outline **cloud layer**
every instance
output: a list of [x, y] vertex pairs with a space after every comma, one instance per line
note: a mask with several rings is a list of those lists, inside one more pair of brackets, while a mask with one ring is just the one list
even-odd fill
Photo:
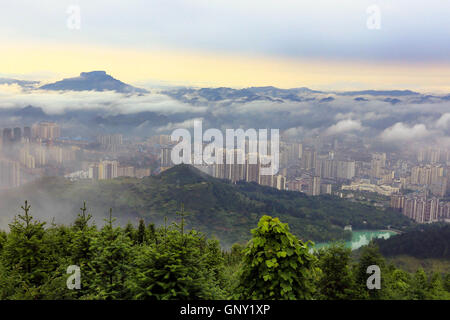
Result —
[[[80, 126], [86, 125], [85, 135], [95, 134], [95, 130], [120, 131], [126, 134], [146, 135], [168, 133], [177, 128], [191, 128], [194, 119], [202, 119], [204, 128], [218, 128], [222, 130], [229, 128], [278, 128], [285, 136], [292, 137], [351, 135], [372, 138], [382, 142], [392, 144], [408, 142], [433, 142], [448, 143], [450, 135], [450, 101], [440, 98], [430, 98], [424, 95], [405, 97], [400, 97], [394, 101], [392, 97], [364, 95], [364, 99], [332, 93], [306, 93], [293, 100], [279, 98], [279, 96], [265, 96], [250, 102], [239, 92], [232, 96], [224, 99], [211, 95], [209, 100], [198, 96], [198, 91], [192, 90], [188, 93], [189, 101], [174, 94], [170, 97], [162, 92], [154, 92], [143, 95], [126, 95], [113, 92], [69, 92], [25, 91], [15, 85], [2, 85], [0, 89], [0, 111], [3, 115], [0, 121], [0, 126], [10, 126], [23, 124], [23, 114], [17, 111], [30, 105], [42, 109], [47, 117], [55, 119], [69, 130], [69, 135], [76, 131], [80, 132]], [[37, 121], [33, 117], [27, 121]]]

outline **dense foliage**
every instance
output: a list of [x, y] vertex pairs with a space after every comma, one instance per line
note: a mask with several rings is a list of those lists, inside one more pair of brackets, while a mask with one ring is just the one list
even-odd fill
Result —
[[313, 297], [315, 290], [314, 281], [320, 271], [316, 266], [316, 257], [309, 252], [308, 246], [291, 234], [288, 225], [280, 222], [278, 218], [272, 218], [268, 216], [263, 216], [258, 224], [258, 228], [252, 230], [253, 236], [244, 252], [244, 258], [239, 290], [241, 299], [288, 299], [292, 300], [301, 299], [309, 299]]
[[284, 191], [251, 183], [242, 182], [235, 184], [209, 176], [189, 165], [180, 165], [166, 171], [159, 175], [142, 179], [122, 178], [96, 182], [84, 181], [72, 182], [62, 178], [45, 178], [14, 192], [6, 194], [8, 201], [1, 203], [0, 210], [10, 212], [23, 201], [24, 197], [32, 201], [36, 209], [49, 212], [55, 207], [74, 212], [85, 199], [89, 203], [96, 216], [106, 208], [112, 207], [116, 213], [120, 211], [119, 220], [123, 225], [129, 220], [141, 219], [161, 225], [166, 217], [173, 220], [180, 205], [184, 203], [186, 210], [190, 212], [188, 226], [211, 236], [217, 237], [226, 248], [235, 243], [249, 240], [249, 231], [265, 213], [276, 216], [289, 224], [293, 233], [301, 239], [322, 242], [341, 240], [350, 240], [352, 232], [344, 231], [344, 226], [350, 224], [355, 229], [373, 230], [386, 228], [390, 226], [399, 229], [410, 226], [412, 222], [398, 212], [380, 209], [370, 205], [355, 203], [329, 195], [310, 197], [300, 192]]
[[[111, 211], [103, 226], [99, 228], [92, 223], [85, 204], [71, 226], [49, 224], [37, 221], [32, 217], [29, 205], [26, 201], [21, 213], [12, 221], [8, 232], [0, 231], [0, 299], [237, 299], [450, 299], [450, 274], [428, 273], [421, 269], [412, 274], [387, 264], [375, 245], [369, 245], [362, 250], [359, 261], [352, 260], [350, 250], [339, 244], [315, 252], [310, 243], [305, 243], [290, 233], [288, 225], [275, 218], [264, 215], [252, 233], [252, 239], [247, 244], [234, 244], [229, 251], [222, 251], [218, 239], [208, 239], [201, 233], [186, 227], [189, 216], [183, 207], [177, 214], [177, 221], [168, 225], [167, 218], [161, 227], [139, 221], [138, 227], [128, 224], [125, 228], [117, 227]], [[377, 264], [381, 270], [381, 290], [369, 290], [366, 285], [368, 265]], [[81, 289], [69, 289], [67, 285], [70, 276], [67, 272], [68, 266], [79, 265], [81, 273]]]
[[403, 254], [419, 258], [440, 258], [450, 259], [450, 225], [446, 223], [433, 223], [435, 224], [421, 225], [416, 227], [408, 232], [399, 235], [386, 240], [382, 239], [377, 239], [376, 242], [378, 245], [382, 254], [386, 256], [399, 255]]

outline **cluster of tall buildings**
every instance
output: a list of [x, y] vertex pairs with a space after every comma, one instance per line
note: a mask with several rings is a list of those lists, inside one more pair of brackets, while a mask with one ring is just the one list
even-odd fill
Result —
[[24, 143], [22, 147], [19, 150], [19, 161], [25, 168], [32, 169], [42, 167], [49, 165], [54, 165], [59, 166], [66, 162], [75, 161], [77, 152], [81, 149], [78, 147], [62, 147], [50, 144], [45, 145], [41, 143], [29, 144], [31, 143]]
[[22, 129], [21, 127], [9, 128], [4, 128], [2, 131], [2, 139], [0, 140], [3, 148], [7, 148], [19, 143], [21, 143], [25, 138], [25, 141], [30, 141], [33, 139], [44, 140], [49, 140], [53, 141], [60, 137], [60, 127], [56, 123], [52, 122], [41, 122], [31, 127], [25, 127]]
[[43, 140], [55, 140], [59, 138], [61, 133], [60, 128], [58, 124], [54, 122], [44, 121], [32, 126], [32, 137], [35, 138]]
[[280, 155], [279, 159], [281, 168], [282, 167], [287, 167], [291, 164], [298, 162], [303, 156], [303, 146], [301, 143], [297, 143], [283, 142], [282, 140], [279, 147], [280, 151]]
[[[203, 165], [198, 167], [205, 172], [215, 177], [232, 181], [253, 181], [260, 184], [273, 186], [280, 189], [296, 190], [312, 195], [331, 193], [331, 185], [342, 185], [343, 190], [358, 192], [372, 192], [387, 196], [394, 194], [406, 189], [417, 190], [421, 189], [425, 186], [433, 195], [442, 198], [448, 194], [449, 177], [450, 151], [433, 147], [421, 149], [417, 155], [417, 159], [409, 152], [398, 150], [388, 154], [380, 151], [370, 152], [370, 146], [347, 141], [347, 144], [338, 144], [336, 139], [332, 145], [328, 142], [324, 143], [316, 139], [303, 139], [301, 143], [289, 141], [279, 141], [279, 173], [274, 176], [265, 176], [260, 174], [261, 164], [250, 164], [247, 159], [249, 152], [246, 144], [245, 153], [237, 149], [231, 151], [235, 158], [245, 156], [245, 162], [237, 163], [224, 163], [211, 166]], [[173, 166], [171, 159], [171, 153], [173, 145], [169, 136], [155, 136], [150, 139], [160, 146], [161, 171]]]
[[173, 143], [171, 139], [170, 140], [170, 135], [158, 135], [150, 137], [147, 141], [149, 143], [147, 144], [154, 145], [165, 146], [169, 145]]
[[[269, 186], [282, 190], [286, 189], [300, 191], [312, 195], [317, 195], [325, 193], [331, 193], [331, 184], [327, 183], [323, 183], [322, 179], [340, 179], [351, 180], [355, 175], [356, 168], [355, 161], [345, 160], [335, 160], [333, 152], [326, 157], [319, 157], [314, 148], [310, 147], [303, 148], [302, 143], [284, 142], [280, 142], [279, 157], [279, 165], [280, 169], [277, 174], [271, 175], [261, 174], [261, 169], [267, 161], [261, 161], [261, 155], [258, 153], [253, 154], [248, 151], [248, 143], [246, 143], [245, 152], [240, 149], [227, 150], [223, 149], [223, 159], [222, 163], [209, 166], [205, 165], [196, 166], [201, 170], [217, 178], [229, 180], [233, 182], [240, 181], [254, 182], [262, 185]], [[173, 166], [171, 159], [171, 153], [173, 144], [161, 145], [161, 151], [160, 158], [162, 171]], [[309, 178], [297, 180], [293, 179], [288, 182], [287, 175], [287, 167], [296, 166], [309, 173]], [[162, 142], [168, 142], [161, 136], [156, 140]], [[256, 158], [258, 161], [249, 161], [250, 157]], [[267, 151], [270, 155], [270, 144]], [[244, 161], [238, 161], [238, 158], [244, 159]], [[232, 157], [234, 161], [229, 161]]]
[[411, 185], [428, 186], [432, 193], [437, 196], [441, 197], [445, 196], [447, 192], [448, 182], [448, 177], [446, 173], [446, 169], [440, 164], [427, 164], [413, 167], [411, 171], [410, 181], [409, 181]]
[[329, 183], [323, 183], [321, 177], [317, 176], [306, 176], [308, 177], [303, 177], [289, 180], [287, 183], [287, 189], [291, 191], [296, 191], [303, 192], [309, 195], [313, 196], [317, 196], [321, 194], [331, 194], [332, 190], [332, 185]]
[[[258, 153], [252, 153], [246, 152], [249, 146], [246, 146], [246, 150], [238, 149], [227, 150], [225, 148], [221, 150], [223, 156], [222, 163], [217, 163], [210, 165], [194, 165], [200, 170], [210, 175], [220, 179], [225, 179], [233, 182], [241, 181], [254, 182], [259, 184], [276, 188], [282, 190], [286, 190], [286, 179], [285, 175], [279, 174], [265, 174], [264, 167], [270, 168], [270, 157], [266, 156], [263, 160], [263, 156]], [[162, 171], [173, 166], [171, 155], [173, 145], [161, 145], [160, 165]], [[298, 148], [292, 148], [290, 152], [296, 155], [292, 157], [297, 157]], [[191, 163], [194, 163], [193, 158]]]
[[445, 170], [442, 165], [434, 165], [428, 164], [430, 165], [425, 165], [417, 166], [413, 167], [411, 171], [411, 184], [424, 185], [429, 185], [439, 183], [444, 176]]
[[7, 149], [18, 143], [22, 142], [22, 138], [25, 138], [29, 140], [32, 138], [31, 129], [30, 127], [24, 127], [22, 132], [22, 128], [18, 127], [14, 128], [4, 128], [2, 131], [2, 138], [0, 141], [2, 148], [3, 149]]
[[329, 159], [317, 159], [314, 168], [314, 172], [316, 176], [327, 179], [341, 179], [350, 180], [355, 177], [355, 169], [356, 171], [355, 161], [337, 160], [332, 159], [328, 158]]
[[[61, 164], [64, 158], [62, 149], [52, 145], [53, 141], [59, 137], [60, 133], [59, 126], [53, 122], [40, 122], [31, 127], [27, 126], [23, 127], [5, 128], [1, 130], [0, 147], [1, 157], [0, 188], [14, 188], [29, 180], [35, 173], [34, 169], [40, 167], [46, 166], [48, 162], [52, 163]], [[43, 141], [48, 144], [44, 146]]]
[[117, 152], [123, 144], [123, 135], [119, 134], [112, 134], [110, 135], [101, 135], [97, 136], [97, 141], [100, 145], [102, 149], [113, 152]]
[[[96, 136], [94, 141], [79, 139], [61, 138], [61, 129], [57, 123], [49, 121], [42, 121], [31, 126], [0, 129], [0, 157], [1, 161], [0, 188], [13, 188], [45, 175], [52, 176], [63, 176], [73, 180], [88, 179], [100, 180], [113, 179], [117, 177], [134, 177], [141, 178], [151, 175], [150, 167], [157, 158], [152, 147], [136, 139], [136, 143], [129, 141], [124, 142], [123, 134], [103, 134]], [[168, 135], [159, 137], [158, 143], [166, 143], [171, 140]], [[119, 159], [123, 164], [119, 165]]]
[[450, 162], [450, 151], [444, 149], [432, 147], [428, 147], [426, 148], [420, 148], [417, 153], [417, 161], [420, 163], [428, 163], [432, 164], [439, 163], [445, 163]]
[[318, 155], [314, 148], [308, 147], [299, 154], [300, 160], [300, 168], [306, 171], [310, 171], [314, 176], [326, 179], [341, 179], [350, 180], [355, 177], [356, 171], [356, 162], [351, 160], [337, 160], [334, 156], [334, 152], [329, 152], [326, 156]]
[[450, 202], [443, 202], [438, 198], [434, 197], [430, 198], [419, 196], [407, 196], [398, 194], [400, 195], [392, 195], [390, 203], [391, 207], [401, 211], [405, 215], [419, 223], [426, 223], [438, 221], [442, 221], [450, 219]]
[[113, 179], [117, 177], [118, 177], [118, 163], [119, 162], [115, 161], [104, 160], [91, 166], [89, 169], [89, 173], [88, 175], [89, 179], [98, 180], [106, 180]]
[[261, 185], [273, 187], [282, 190], [286, 190], [286, 179], [284, 175], [278, 173], [274, 174], [266, 174], [270, 167], [270, 157], [266, 156], [264, 157], [257, 153], [246, 153], [240, 149], [235, 149], [231, 150], [223, 150], [223, 163], [210, 166], [210, 174], [216, 178], [229, 180], [233, 182], [241, 181], [254, 182]]
[[132, 166], [120, 166], [119, 162], [114, 160], [104, 160], [90, 166], [88, 170], [87, 178], [94, 180], [108, 180], [113, 179], [119, 177], [131, 177], [142, 178], [151, 175], [150, 169], [146, 168], [136, 168]]

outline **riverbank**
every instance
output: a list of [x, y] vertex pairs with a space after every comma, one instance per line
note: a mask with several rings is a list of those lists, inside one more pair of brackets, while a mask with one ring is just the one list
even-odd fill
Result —
[[[382, 238], [387, 239], [394, 235], [398, 234], [398, 232], [391, 230], [352, 230], [352, 240], [344, 242], [346, 247], [352, 249], [350, 250], [355, 250], [365, 245], [369, 244], [372, 239], [377, 238]], [[333, 242], [326, 242], [320, 243], [315, 244], [314, 249], [318, 250], [318, 249], [330, 246]]]

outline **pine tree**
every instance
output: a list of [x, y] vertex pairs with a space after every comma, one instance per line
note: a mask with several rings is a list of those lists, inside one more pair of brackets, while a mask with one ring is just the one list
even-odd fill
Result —
[[413, 279], [412, 290], [412, 298], [416, 300], [423, 300], [427, 299], [428, 293], [427, 294], [428, 288], [428, 281], [427, 276], [425, 272], [422, 268], [419, 268], [414, 275]]
[[411, 276], [406, 272], [402, 270], [392, 267], [392, 270], [389, 270], [387, 283], [387, 288], [383, 289], [388, 291], [388, 293], [384, 295], [386, 299], [395, 300], [409, 300], [411, 297]]
[[224, 283], [224, 258], [220, 246], [220, 242], [216, 239], [209, 239], [207, 242], [206, 263], [208, 267], [213, 274], [214, 279], [220, 284], [223, 285]]
[[93, 253], [92, 261], [88, 263], [88, 275], [91, 280], [90, 289], [90, 297], [97, 299], [116, 299], [127, 298], [128, 294], [125, 286], [125, 282], [130, 268], [132, 257], [132, 242], [124, 233], [120, 228], [114, 228], [115, 219], [112, 218], [112, 209], [110, 209], [110, 214], [109, 219], [105, 219], [106, 224], [101, 230], [98, 236], [92, 240], [91, 249]]
[[149, 243], [156, 243], [157, 241], [157, 236], [155, 226], [153, 223], [149, 223], [146, 229], [146, 238], [147, 238]]
[[138, 242], [137, 241], [137, 238], [136, 231], [132, 223], [130, 222], [128, 222], [125, 227], [124, 230], [124, 234], [134, 243]]
[[443, 285], [445, 290], [449, 293], [450, 293], [450, 273], [446, 273], [443, 277]]
[[66, 264], [65, 269], [69, 265], [76, 265], [80, 267], [82, 277], [81, 290], [76, 290], [76, 296], [81, 298], [89, 294], [93, 279], [88, 271], [89, 269], [88, 265], [92, 260], [96, 253], [93, 249], [92, 245], [97, 236], [97, 229], [95, 225], [89, 225], [93, 215], [87, 213], [86, 203], [84, 202], [83, 206], [74, 223], [72, 227], [72, 237], [70, 245], [70, 263]]
[[89, 226], [89, 222], [92, 217], [92, 215], [88, 213], [89, 214], [86, 214], [87, 210], [86, 206], [86, 202], [83, 202], [83, 206], [81, 209], [80, 207], [81, 213], [78, 214], [73, 226], [75, 230], [86, 230]]
[[443, 284], [441, 275], [437, 272], [433, 272], [430, 277], [429, 282], [427, 295], [427, 299], [438, 300], [446, 300], [450, 299], [450, 295], [446, 291]]
[[81, 211], [74, 223], [72, 229], [73, 233], [72, 236], [72, 240], [70, 245], [71, 259], [72, 263], [81, 267], [85, 266], [90, 261], [93, 256], [93, 253], [91, 249], [92, 240], [95, 238], [96, 229], [95, 225], [90, 226], [89, 223], [93, 215], [86, 214], [87, 209], [86, 207], [86, 203], [84, 203], [84, 206], [80, 209]]
[[147, 238], [146, 235], [146, 230], [145, 223], [143, 219], [140, 219], [139, 222], [138, 229], [137, 233], [136, 240], [138, 244], [142, 244], [146, 243]]
[[186, 224], [185, 219], [187, 215], [187, 214], [184, 210], [184, 204], [181, 204], [181, 210], [176, 212], [176, 215], [180, 217], [180, 222], [179, 224], [175, 223], [174, 224], [175, 227], [178, 228], [179, 232], [180, 232], [182, 237], [184, 236], [185, 230], [185, 226]]
[[25, 214], [18, 214], [10, 225], [10, 232], [4, 245], [2, 252], [2, 259], [5, 270], [14, 274], [17, 285], [21, 287], [20, 291], [24, 294], [21, 298], [39, 298], [39, 292], [38, 288], [46, 279], [49, 270], [51, 270], [50, 262], [47, 255], [44, 236], [45, 236], [44, 222], [35, 221], [30, 214], [31, 207], [26, 200], [25, 203], [21, 208]]
[[204, 242], [204, 237], [200, 234], [194, 231], [182, 234], [180, 229], [174, 225], [169, 227], [163, 227], [162, 231], [164, 241], [150, 245], [144, 246], [137, 254], [135, 272], [128, 284], [131, 292], [134, 299], [153, 299], [157, 300], [180, 299], [184, 300], [220, 298], [221, 290], [218, 290], [217, 284], [207, 263], [207, 251], [201, 249], [201, 243]]

